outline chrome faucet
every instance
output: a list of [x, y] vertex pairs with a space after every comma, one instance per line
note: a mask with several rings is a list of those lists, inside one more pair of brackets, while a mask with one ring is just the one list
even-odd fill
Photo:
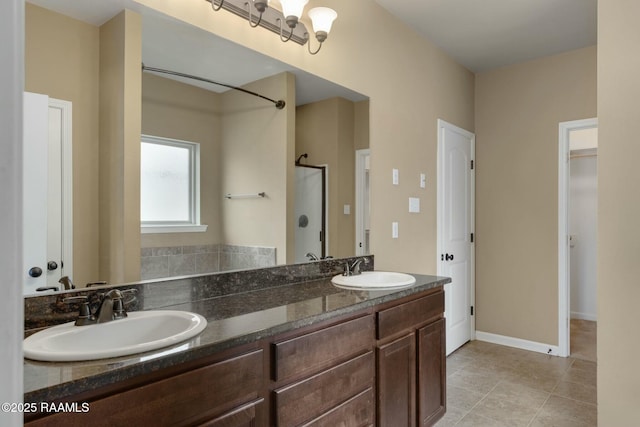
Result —
[[315, 261], [319, 260], [318, 256], [311, 252], [309, 252], [304, 256], [308, 258], [309, 258], [310, 261]]
[[112, 289], [103, 296], [99, 306], [95, 313], [96, 323], [104, 323], [127, 317], [126, 311], [124, 310], [123, 297], [124, 292], [117, 289]]
[[365, 265], [369, 263], [369, 259], [364, 257], [356, 259], [350, 266], [349, 262], [346, 262], [343, 274], [343, 276], [350, 276], [357, 275], [361, 274], [360, 268], [360, 264], [364, 262]]
[[[78, 302], [80, 303], [79, 315], [75, 323], [76, 326], [82, 326], [94, 324], [105, 323], [119, 319], [126, 318], [127, 314], [124, 308], [125, 303], [123, 300], [124, 295], [136, 293], [137, 289], [131, 289], [123, 290], [113, 289], [104, 294], [98, 294], [101, 298], [99, 305], [96, 311], [92, 315], [87, 296], [79, 296], [64, 298], [63, 302], [67, 303]], [[126, 302], [134, 301], [132, 300]]]

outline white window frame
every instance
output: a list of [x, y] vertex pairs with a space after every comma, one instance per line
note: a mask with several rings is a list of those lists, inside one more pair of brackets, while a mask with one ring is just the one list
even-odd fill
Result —
[[206, 225], [200, 223], [200, 144], [193, 142], [142, 134], [141, 137], [141, 143], [148, 143], [189, 149], [190, 157], [190, 221], [186, 222], [152, 221], [141, 222], [141, 234], [170, 233], [195, 232], [204, 232], [208, 229]]

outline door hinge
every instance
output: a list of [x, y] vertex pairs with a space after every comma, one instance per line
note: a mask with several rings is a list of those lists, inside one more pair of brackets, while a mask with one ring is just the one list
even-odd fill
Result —
[[471, 306], [470, 309], [470, 313], [472, 317], [474, 314], [474, 306]]
[[474, 241], [474, 233], [471, 233], [470, 236], [470, 242], [473, 243]]
[[474, 170], [474, 160], [471, 160], [470, 165], [471, 170]]

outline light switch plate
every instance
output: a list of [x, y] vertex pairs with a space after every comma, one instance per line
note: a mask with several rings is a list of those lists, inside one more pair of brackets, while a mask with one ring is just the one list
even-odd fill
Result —
[[398, 238], [398, 222], [392, 222], [392, 238]]
[[426, 174], [422, 173], [420, 175], [420, 188], [426, 188]]
[[345, 204], [343, 207], [343, 211], [344, 215], [350, 215], [351, 211], [350, 213], [350, 206], [349, 204]]
[[394, 168], [393, 170], [392, 168], [392, 181], [393, 185], [399, 185], [399, 170]]
[[409, 212], [412, 213], [419, 213], [420, 211], [420, 199], [418, 198], [409, 198]]

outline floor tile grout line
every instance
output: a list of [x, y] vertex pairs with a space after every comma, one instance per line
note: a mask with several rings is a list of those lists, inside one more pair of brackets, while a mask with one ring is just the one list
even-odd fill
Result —
[[[453, 426], [457, 425], [478, 406], [481, 402], [485, 400], [490, 393], [496, 388], [500, 381], [495, 385], [475, 404], [458, 420], [456, 422]], [[489, 418], [494, 421], [499, 421], [492, 418]]]
[[536, 419], [540, 413], [543, 409], [546, 404], [551, 397], [552, 394], [550, 393], [546, 393], [548, 394], [544, 402], [543, 403], [538, 409], [533, 417], [530, 421], [528, 425], [528, 427], [532, 425], [532, 424]]
[[[456, 377], [467, 372], [474, 373], [473, 366], [492, 365], [484, 374], [500, 376], [495, 384], [485, 393], [481, 393], [477, 402], [467, 409], [458, 408], [460, 412], [456, 420], [451, 420], [451, 425], [461, 426], [463, 419], [468, 418], [471, 413], [478, 410], [481, 405], [485, 404], [500, 385], [511, 382], [518, 384], [518, 378], [512, 378], [498, 369], [503, 364], [499, 361], [503, 358], [520, 360], [524, 363], [520, 368], [526, 371], [522, 378], [527, 383], [519, 383], [528, 388], [544, 394], [539, 407], [523, 404], [534, 410], [533, 415], [527, 422], [526, 417], [523, 421], [530, 427], [544, 414], [546, 409], [553, 409], [554, 405], [549, 403], [558, 399], [566, 399], [567, 404], [584, 406], [584, 410], [591, 412], [593, 407], [597, 408], [597, 404], [578, 398], [559, 395], [568, 384], [570, 395], [572, 386], [581, 387], [588, 392], [593, 388], [598, 389], [587, 379], [593, 374], [592, 365], [597, 369], [597, 361], [570, 356], [568, 362], [558, 363], [537, 357], [532, 357], [529, 361], [534, 367], [538, 366], [541, 370], [533, 370], [537, 377], [545, 373], [554, 380], [541, 388], [526, 380], [528, 376], [526, 368], [527, 358], [518, 353], [495, 351], [500, 346], [486, 346], [469, 347], [471, 351], [460, 354], [458, 369], [452, 377]], [[500, 413], [490, 413], [481, 415], [497, 423], [503, 423]], [[518, 399], [510, 399], [508, 395], [494, 398], [518, 404]], [[569, 378], [569, 373], [573, 373], [579, 370], [578, 377]], [[515, 363], [513, 368], [517, 370], [519, 363]], [[463, 390], [470, 390], [466, 387], [459, 387]], [[552, 420], [555, 415], [549, 413]], [[572, 415], [571, 419], [578, 420]], [[471, 390], [477, 392], [477, 388]], [[475, 361], [484, 362], [479, 364]], [[552, 388], [547, 386], [552, 384]]]

